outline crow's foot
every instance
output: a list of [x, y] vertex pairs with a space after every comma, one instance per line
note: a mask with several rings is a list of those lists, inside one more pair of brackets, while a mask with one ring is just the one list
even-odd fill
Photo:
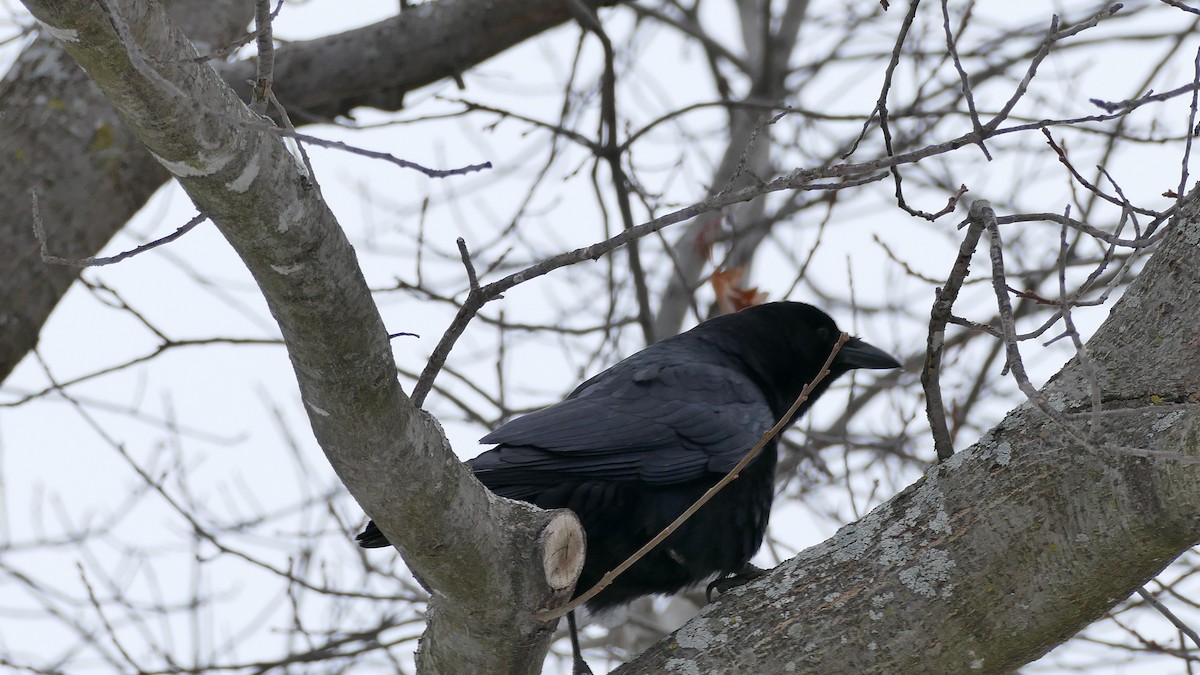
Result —
[[714, 598], [714, 592], [721, 596], [728, 591], [757, 579], [765, 575], [766, 571], [747, 562], [740, 570], [733, 574], [716, 579], [706, 587], [706, 600], [711, 603]]

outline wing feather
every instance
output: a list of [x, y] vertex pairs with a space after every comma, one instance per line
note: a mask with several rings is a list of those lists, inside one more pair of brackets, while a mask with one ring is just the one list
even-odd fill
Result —
[[767, 402], [757, 384], [735, 369], [678, 358], [664, 363], [660, 355], [651, 363], [625, 362], [583, 384], [567, 400], [504, 424], [480, 441], [501, 444], [470, 462], [477, 475], [491, 487], [549, 483], [570, 478], [641, 481], [666, 485], [696, 479], [708, 472], [724, 472], [732, 468], [774, 422]]

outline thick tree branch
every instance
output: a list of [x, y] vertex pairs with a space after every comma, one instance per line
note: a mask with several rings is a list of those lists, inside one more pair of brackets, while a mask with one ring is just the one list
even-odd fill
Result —
[[340, 478], [433, 592], [426, 631], [418, 657], [420, 670], [430, 673], [493, 672], [538, 672], [554, 624], [534, 620], [534, 610], [569, 598], [578, 567], [553, 555], [557, 550], [582, 550], [562, 543], [582, 536], [576, 518], [567, 511], [545, 512], [517, 502], [498, 499], [479, 484], [451, 452], [437, 422], [410, 402], [399, 386], [386, 332], [348, 241], [304, 171], [277, 136], [255, 129], [256, 117], [207, 64], [195, 62], [196, 50], [169, 20], [159, 3], [131, 0], [96, 2], [29, 0], [25, 4], [88, 73], [134, 133], [170, 172], [231, 243], [254, 276], [284, 337], [314, 434]]
[[[275, 51], [274, 74], [275, 94], [294, 116], [299, 110], [311, 117], [330, 119], [360, 106], [396, 111], [403, 107], [403, 96], [409, 91], [449, 77], [459, 79], [466, 70], [505, 50], [572, 18], [563, 0], [440, 0], [413, 5], [391, 18], [355, 30], [282, 46]], [[257, 65], [251, 60], [217, 67], [225, 79], [243, 100], [248, 100]], [[591, 8], [615, 3], [611, 0], [585, 0]]]
[[1099, 419], [1095, 449], [1084, 448], [1033, 404], [1023, 404], [972, 447], [935, 466], [921, 480], [825, 542], [801, 553], [764, 578], [707, 607], [699, 617], [618, 671], [623, 674], [661, 672], [668, 661], [698, 672], [1008, 672], [1048, 652], [1130, 595], [1200, 538], [1200, 275], [1200, 190], [1191, 192], [1162, 246], [1086, 347], [1101, 384], [1103, 411], [1094, 415], [1088, 374], [1073, 360], [1040, 391], [1041, 398], [1080, 429]]
[[[16, 252], [0, 261], [0, 376], [1, 382], [35, 344], [41, 327], [77, 275], [77, 271], [43, 265], [28, 220], [14, 215], [29, 212], [29, 189], [38, 190], [43, 217], [51, 229], [49, 248], [66, 258], [92, 258], [169, 177], [120, 120], [87, 77], [49, 36], [41, 36], [26, 49], [0, 84], [0, 105], [5, 131], [0, 138], [0, 187], [0, 212], [14, 216], [0, 220], [0, 250]], [[440, 0], [415, 5], [392, 19], [341, 34], [283, 46], [275, 52], [272, 89], [300, 124], [346, 114], [358, 106], [399, 109], [405, 92], [461, 73], [495, 54], [570, 19], [562, 0]], [[243, 34], [253, 13], [253, 3], [224, 0], [167, 3], [202, 51], [209, 52]], [[252, 60], [216, 66], [243, 101], [248, 101], [258, 65]]]

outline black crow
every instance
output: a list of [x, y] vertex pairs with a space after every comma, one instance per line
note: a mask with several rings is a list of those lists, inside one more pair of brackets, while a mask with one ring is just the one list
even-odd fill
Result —
[[[818, 309], [799, 302], [776, 302], [713, 318], [686, 332], [661, 341], [625, 359], [578, 386], [564, 401], [508, 422], [480, 440], [498, 445], [467, 462], [479, 480], [496, 494], [549, 509], [566, 507], [578, 514], [587, 537], [585, 565], [575, 588], [582, 594], [669, 524], [733, 467], [788, 410], [807, 383], [815, 379], [841, 333], [831, 318]], [[741, 474], [664, 541], [586, 604], [589, 610], [602, 611], [650, 594], [671, 594], [710, 579], [741, 572], [762, 544], [772, 502], [778, 440], [774, 438]], [[890, 369], [901, 366], [893, 357], [857, 338], [851, 338], [837, 354], [828, 377], [821, 381], [788, 423], [795, 422], [838, 376], [857, 368]], [[357, 539], [364, 548], [390, 545], [372, 521]]]

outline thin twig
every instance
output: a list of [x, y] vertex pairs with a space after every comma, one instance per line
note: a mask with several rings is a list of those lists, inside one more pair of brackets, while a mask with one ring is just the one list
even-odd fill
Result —
[[[1098, 442], [1100, 431], [1100, 417], [1102, 409], [1102, 393], [1096, 368], [1089, 357], [1087, 349], [1075, 325], [1071, 312], [1072, 305], [1066, 289], [1066, 270], [1070, 249], [1068, 235], [1069, 229], [1064, 225], [1061, 229], [1060, 242], [1060, 251], [1058, 259], [1059, 301], [1059, 312], [1063, 320], [1066, 333], [1072, 340], [1080, 365], [1089, 384], [1092, 402], [1092, 418], [1089, 435], [1092, 440]], [[1064, 221], [1069, 218], [1070, 205], [1064, 209]]]
[[[1200, 9], [1191, 7], [1178, 0], [1159, 0], [1162, 2], [1169, 5], [1187, 12], [1200, 15]], [[1199, 641], [1197, 645], [1200, 645]]]
[[1200, 93], [1200, 50], [1198, 48], [1194, 68], [1194, 73], [1192, 98], [1189, 110], [1188, 124], [1186, 133], [1185, 148], [1181, 162], [1181, 171], [1179, 185], [1176, 193], [1176, 206], [1180, 205], [1186, 193], [1189, 174], [1188, 169], [1193, 142], [1193, 137], [1199, 133], [1197, 126], [1198, 93]]
[[762, 179], [752, 173], [747, 171], [746, 167], [755, 148], [755, 145], [762, 130], [777, 123], [787, 114], [788, 110], [781, 110], [768, 117], [764, 116], [759, 118], [755, 123], [749, 134], [744, 148], [739, 156], [738, 160], [726, 183], [727, 187], [733, 185], [739, 177], [746, 173], [750, 173], [757, 183], [761, 183]]
[[[1047, 144], [1054, 150], [1061, 164], [1065, 166], [1073, 177], [1086, 189], [1105, 201], [1118, 206], [1124, 206], [1121, 200], [1105, 193], [1096, 185], [1084, 178], [1070, 161], [1065, 150], [1054, 139], [1048, 129], [1042, 128], [1041, 131], [1047, 140]], [[1135, 211], [1144, 215], [1155, 216], [1156, 212], [1147, 209], [1137, 208], [1130, 205]]]
[[891, 85], [894, 72], [899, 64], [904, 41], [914, 21], [919, 4], [919, 0], [911, 0], [909, 10], [902, 21], [899, 33], [893, 47], [890, 60], [885, 71], [883, 84], [873, 112], [864, 122], [863, 127], [858, 136], [849, 149], [840, 157], [844, 160], [854, 153], [865, 138], [871, 123], [878, 114], [880, 127], [884, 130], [885, 142], [890, 142], [890, 132], [886, 130], [888, 113], [886, 104]]
[[[990, 236], [990, 255], [992, 266], [992, 283], [997, 302], [1006, 357], [1005, 371], [1010, 371], [1020, 390], [1033, 405], [1054, 422], [1072, 439], [1091, 451], [1098, 447], [1079, 432], [1062, 413], [1048, 404], [1043, 396], [1032, 384], [1025, 369], [1019, 348], [1014, 315], [1005, 274], [1002, 239], [993, 209], [986, 201], [980, 200], [979, 213]], [[1104, 446], [1108, 450], [1119, 450], [1115, 447]]]
[[1195, 82], [1161, 93], [1155, 93], [1151, 91], [1135, 99], [1120, 101], [1107, 101], [1096, 98], [1090, 98], [1089, 102], [1109, 113], [1140, 107], [1149, 103], [1169, 100], [1185, 93], [1197, 91], [1198, 86]]
[[[943, 26], [946, 38], [947, 49], [961, 81], [963, 94], [966, 101], [973, 129], [981, 137], [978, 144], [986, 159], [991, 161], [992, 157], [983, 140], [983, 127], [976, 108], [972, 91], [970, 85], [970, 79], [959, 57], [956, 40], [951, 28], [948, 0], [942, 0], [941, 5], [943, 16]], [[968, 4], [965, 11], [968, 16], [973, 5]], [[966, 24], [966, 19], [964, 15], [963, 28]]]
[[[887, 107], [887, 100], [892, 84], [892, 80], [895, 69], [898, 65], [905, 40], [914, 21], [920, 0], [911, 0], [909, 12], [903, 20], [901, 29], [893, 48], [891, 59], [885, 73], [884, 83], [874, 111], [878, 114], [879, 126], [883, 136], [885, 151], [888, 157], [895, 155], [895, 150], [889, 120], [889, 111]], [[897, 206], [909, 214], [932, 221], [955, 210], [958, 199], [967, 191], [966, 185], [961, 185], [958, 191], [948, 199], [947, 204], [939, 211], [931, 213], [916, 209], [908, 205], [903, 192], [903, 179], [898, 166], [893, 164], [889, 170], [893, 178]], [[977, 132], [977, 144], [982, 147], [985, 135]], [[868, 118], [861, 133], [865, 135], [873, 115]], [[851, 154], [863, 137], [861, 134], [853, 147], [843, 158]]]
[[471, 292], [479, 292], [480, 288], [475, 268], [465, 241], [461, 236], [456, 241], [464, 267], [468, 276], [469, 287]]
[[626, 5], [637, 15], [651, 18], [676, 29], [700, 43], [710, 57], [719, 57], [727, 61], [743, 73], [750, 73], [752, 69], [742, 56], [735, 53], [715, 39], [696, 19], [695, 15], [686, 11], [682, 6], [675, 7], [685, 14], [685, 19], [678, 19], [657, 8], [651, 7], [635, 2], [627, 2]]
[[323, 201], [324, 198], [319, 181], [316, 176], [316, 172], [309, 155], [303, 143], [296, 137], [300, 135], [293, 124], [287, 111], [275, 94], [273, 89], [268, 88], [266, 93], [273, 107], [277, 111], [285, 129], [292, 135], [291, 139], [305, 169], [305, 174], [300, 178], [307, 181]]
[[1200, 635], [1188, 625], [1180, 619], [1155, 597], [1143, 587], [1139, 587], [1136, 592], [1152, 607], [1168, 620], [1179, 630], [1190, 638], [1197, 647], [1200, 647]]
[[413, 404], [418, 408], [422, 406], [433, 385], [434, 380], [443, 367], [453, 347], [479, 309], [488, 302], [499, 297], [500, 292], [492, 293], [480, 287], [476, 271], [465, 240], [459, 236], [457, 243], [462, 261], [468, 277], [469, 291], [459, 310], [432, 353], [413, 390], [411, 397]]
[[[1080, 221], [1072, 219], [1064, 219], [1062, 214], [1046, 213], [1025, 213], [997, 217], [997, 223], [1002, 225], [1007, 224], [1025, 222], [1051, 222], [1072, 228], [1108, 244], [1136, 250], [1149, 248], [1158, 242], [1167, 230], [1159, 230], [1157, 234], [1149, 235], [1151, 230], [1147, 227], [1147, 234], [1134, 239], [1123, 239], [1109, 232]], [[1176, 210], [1172, 208], [1158, 215], [1152, 225], [1159, 224], [1169, 218]]]
[[602, 152], [602, 146], [585, 136], [562, 125], [543, 121], [518, 113], [458, 97], [434, 96], [435, 100], [459, 104], [465, 107], [464, 113], [474, 111], [480, 111], [494, 114], [502, 118], [509, 118], [532, 125], [574, 142], [596, 154]]
[[[567, 7], [583, 29], [594, 34], [601, 43], [604, 54], [604, 69], [601, 86], [601, 142], [599, 155], [609, 166], [624, 229], [628, 231], [635, 227], [629, 193], [630, 183], [621, 164], [622, 154], [617, 116], [615, 54], [610, 40], [594, 11], [580, 0], [566, 0]], [[656, 341], [653, 316], [650, 305], [649, 291], [638, 245], [635, 240], [630, 242], [627, 251], [630, 270], [638, 306], [638, 322], [642, 329], [645, 344], [650, 345]]]
[[1006, 119], [1016, 104], [1025, 94], [1040, 64], [1049, 53], [1056, 42], [1075, 35], [1096, 25], [1102, 20], [1114, 15], [1124, 7], [1118, 2], [1101, 10], [1087, 20], [1074, 25], [1059, 32], [1060, 21], [1057, 15], [1052, 16], [1051, 24], [1045, 39], [1037, 52], [1031, 60], [1025, 75], [1010, 98], [998, 113], [984, 127], [989, 131], [994, 131]]
[[255, 0], [255, 16], [257, 56], [257, 74], [252, 90], [252, 98], [249, 106], [252, 111], [260, 115], [265, 115], [271, 92], [275, 54], [273, 41], [272, 16], [269, 0]]
[[1019, 350], [1014, 318], [1004, 266], [1002, 238], [990, 203], [984, 200], [979, 200], [971, 207], [977, 210], [980, 218], [984, 222], [990, 238], [990, 255], [992, 266], [992, 282], [997, 302], [1006, 351], [1006, 371], [1011, 371], [1023, 393], [1032, 400], [1040, 397], [1027, 376]]
[[122, 657], [126, 660], [127, 664], [139, 672], [146, 672], [133, 658], [123, 645], [118, 633], [110, 621], [92, 585], [87, 577], [82, 563], [77, 561], [76, 566], [80, 579], [84, 586], [91, 606], [99, 617], [108, 637]]
[[[200, 63], [212, 60], [225, 59], [241, 48], [253, 41], [258, 37], [258, 29], [247, 33], [222, 47], [190, 59], [192, 62]], [[270, 17], [272, 20], [277, 18], [284, 4], [284, 0], [278, 0], [275, 9], [271, 12]]]
[[43, 223], [41, 219], [36, 189], [31, 188], [31, 209], [33, 229], [40, 248], [41, 258], [45, 263], [70, 267], [83, 268], [111, 265], [171, 242], [175, 241], [207, 219], [206, 214], [200, 213], [168, 235], [137, 247], [108, 257], [64, 258], [50, 253]]
[[285, 137], [289, 137], [316, 146], [340, 150], [365, 157], [386, 161], [402, 168], [415, 170], [431, 178], [443, 178], [476, 172], [492, 168], [492, 163], [487, 161], [451, 169], [432, 169], [411, 161], [399, 158], [389, 153], [370, 150], [358, 147], [339, 141], [334, 141], [277, 127], [263, 122], [248, 122], [234, 121], [240, 125]]
[[940, 381], [941, 364], [945, 346], [945, 329], [952, 316], [952, 309], [964, 281], [969, 272], [970, 262], [985, 227], [981, 209], [988, 204], [983, 200], [976, 200], [969, 210], [967, 231], [944, 287], [935, 291], [935, 301], [932, 308], [927, 339], [926, 357], [921, 379], [926, 401], [926, 412], [929, 420], [935, 448], [939, 461], [945, 461], [953, 455], [954, 451], [941, 392]]

